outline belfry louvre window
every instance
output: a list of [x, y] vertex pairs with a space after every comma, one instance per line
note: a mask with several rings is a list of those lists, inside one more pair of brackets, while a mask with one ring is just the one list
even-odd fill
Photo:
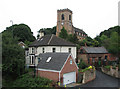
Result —
[[62, 20], [64, 20], [64, 14], [61, 15]]
[[71, 15], [69, 15], [69, 20], [71, 20]]

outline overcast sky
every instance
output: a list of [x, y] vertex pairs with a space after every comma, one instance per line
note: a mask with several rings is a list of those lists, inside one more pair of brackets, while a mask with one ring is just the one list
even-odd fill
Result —
[[97, 35], [99, 35], [100, 32], [106, 30], [111, 27], [118, 25], [118, 1], [120, 0], [0, 0], [0, 32], [1, 32], [7, 28], [5, 27], [8, 27], [12, 25], [12, 23], [9, 21], [12, 20], [13, 22], [13, 24], [17, 24], [23, 23], [28, 25], [34, 33], [34, 36], [37, 36], [37, 31], [42, 28], [51, 28], [57, 24], [57, 10], [60, 9], [68, 8], [73, 11], [73, 25], [78, 28], [83, 29], [88, 35], [89, 36], [93, 38]]

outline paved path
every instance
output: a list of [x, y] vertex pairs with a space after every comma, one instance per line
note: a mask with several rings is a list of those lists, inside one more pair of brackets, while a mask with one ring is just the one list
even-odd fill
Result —
[[[118, 88], [114, 88], [114, 87], [118, 87], [118, 79], [114, 78], [114, 77], [109, 76], [99, 71], [96, 71], [96, 79], [92, 81], [87, 83], [87, 84], [79, 85], [79, 86], [74, 87], [74, 89], [79, 89], [80, 88], [80, 89], [87, 89], [85, 87], [93, 87], [88, 89], [118, 89]], [[101, 86], [102, 88], [100, 88]], [[108, 86], [109, 88], [107, 88]], [[95, 88], [95, 87], [97, 87]], [[80, 87], [81, 87], [81, 88]], [[82, 88], [83, 87], [83, 88]], [[104, 88], [103, 87], [104, 87]]]

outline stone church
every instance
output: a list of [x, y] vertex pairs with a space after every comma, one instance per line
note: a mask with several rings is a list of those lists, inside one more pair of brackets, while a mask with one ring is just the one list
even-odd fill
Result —
[[68, 34], [76, 34], [79, 40], [85, 39], [87, 36], [87, 34], [81, 29], [74, 27], [72, 21], [72, 14], [73, 14], [71, 10], [67, 8], [68, 9], [63, 9], [57, 10], [57, 23], [56, 36], [59, 36], [59, 32], [60, 33], [62, 28], [64, 27], [67, 31]]

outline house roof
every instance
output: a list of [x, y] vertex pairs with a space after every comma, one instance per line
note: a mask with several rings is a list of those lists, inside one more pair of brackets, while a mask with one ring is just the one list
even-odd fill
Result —
[[84, 50], [88, 53], [108, 53], [108, 51], [103, 47], [83, 47]]
[[[68, 58], [70, 54], [68, 53], [41, 53], [43, 54], [39, 54], [38, 58], [40, 58], [40, 62], [38, 64], [38, 68], [43, 69], [47, 70], [45, 69], [50, 70], [60, 71], [64, 65], [65, 62]], [[46, 62], [50, 56], [51, 58], [52, 59], [48, 62]]]
[[63, 39], [56, 36], [52, 34], [53, 35], [46, 35], [35, 41], [31, 44], [30, 43], [29, 47], [33, 47], [44, 46], [76, 46], [76, 45]]

